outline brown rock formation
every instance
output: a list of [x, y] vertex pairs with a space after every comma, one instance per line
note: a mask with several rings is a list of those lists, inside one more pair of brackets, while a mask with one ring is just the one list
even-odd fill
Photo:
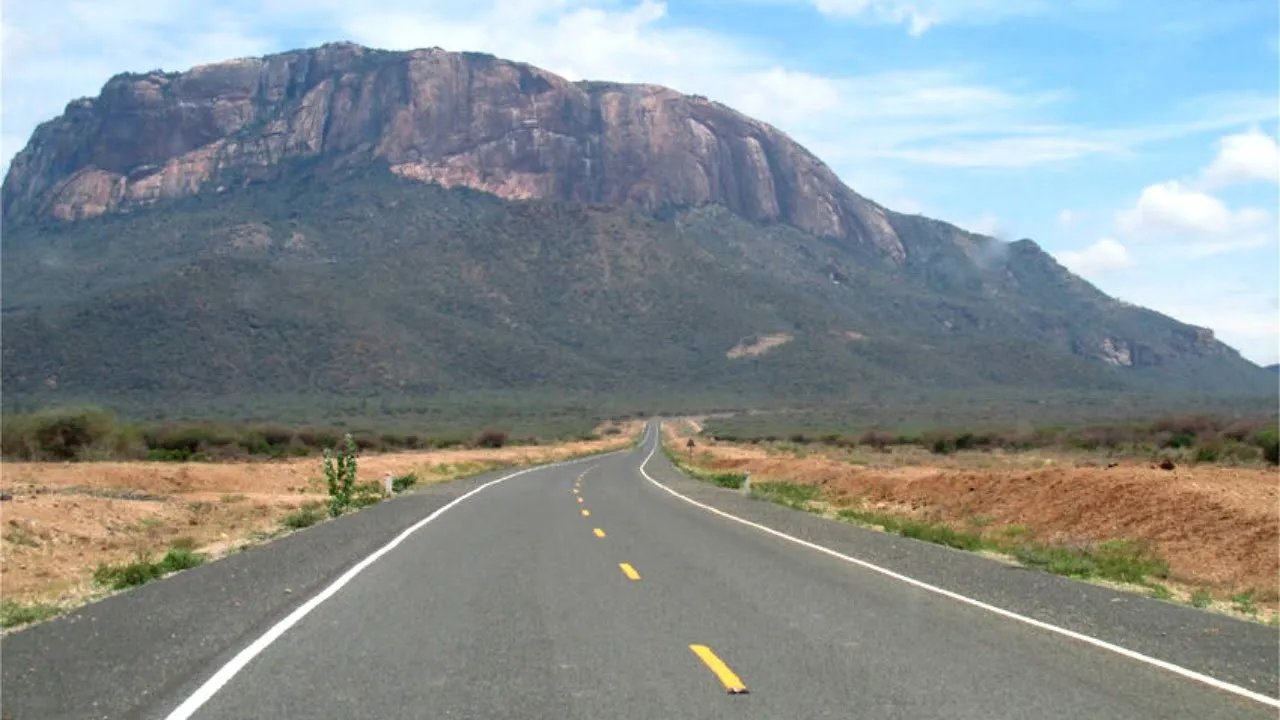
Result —
[[537, 68], [484, 55], [429, 50], [383, 52], [345, 43], [198, 67], [183, 73], [127, 74], [111, 79], [97, 98], [73, 101], [62, 116], [39, 126], [27, 147], [15, 157], [3, 187], [4, 217], [43, 216], [74, 220], [272, 175], [288, 160], [319, 157], [342, 163], [384, 162], [402, 176], [449, 186], [465, 186], [512, 199], [538, 198], [590, 203], [629, 204], [651, 210], [667, 206], [719, 204], [755, 221], [786, 223], [820, 236], [841, 237], [874, 247], [898, 263], [906, 257], [903, 245], [880, 207], [851, 191], [818, 159], [776, 129], [713, 102], [655, 86], [569, 81]]

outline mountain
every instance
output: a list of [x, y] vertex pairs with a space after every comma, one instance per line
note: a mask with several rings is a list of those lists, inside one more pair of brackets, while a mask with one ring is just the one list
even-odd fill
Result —
[[1032, 398], [1051, 392], [1272, 394], [1275, 379], [1203, 330], [1110, 298], [1063, 268], [1030, 240], [1006, 243], [927, 218], [894, 213], [846, 188], [824, 164], [781, 132], [714, 102], [654, 86], [567, 81], [543, 70], [478, 54], [430, 50], [387, 52], [340, 44], [168, 73], [125, 74], [109, 80], [98, 98], [73, 101], [62, 116], [41, 125], [12, 164], [3, 184], [3, 387], [9, 403], [110, 397], [157, 405], [179, 397], [352, 395], [440, 397], [472, 393], [678, 400], [687, 405], [798, 404], [941, 390]]
[[384, 162], [396, 174], [449, 187], [469, 187], [507, 198], [632, 205], [647, 209], [718, 204], [750, 220], [787, 223], [813, 234], [871, 243], [899, 261], [905, 253], [882, 209], [851, 191], [821, 162], [777, 130], [719, 104], [658, 86], [571, 82], [540, 69], [479, 54], [421, 50], [404, 53], [376, 51], [347, 43], [310, 50], [198, 67], [186, 73], [125, 74], [109, 80], [98, 99], [73, 101], [62, 117], [39, 127], [27, 148], [15, 158], [3, 189], [4, 216], [43, 215], [66, 220], [82, 219], [239, 182], [274, 178], [290, 159], [323, 156], [345, 164]]

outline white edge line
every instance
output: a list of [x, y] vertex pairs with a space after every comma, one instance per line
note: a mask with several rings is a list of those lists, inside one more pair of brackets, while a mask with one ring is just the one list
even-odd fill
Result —
[[795, 537], [758, 523], [744, 519], [692, 499], [659, 482], [647, 473], [645, 467], [658, 449], [661, 439], [661, 435], [638, 470], [650, 483], [678, 498], [704, 510], [788, 541], [922, 589], [1003, 617], [1070, 638], [1167, 671], [1206, 685], [1273, 707], [1280, 708], [1280, 700], [1138, 652], [1077, 632], [1029, 617], [941, 588], [814, 543]]
[[336, 593], [369, 566], [403, 542], [412, 534], [441, 515], [454, 506], [489, 487], [526, 473], [558, 466], [593, 460], [622, 451], [607, 453], [526, 468], [485, 483], [452, 500], [405, 530], [392, 540], [356, 564], [320, 592], [301, 605], [238, 653], [198, 688], [182, 703], [166, 716], [166, 720], [187, 720], [260, 653], [319, 605]]

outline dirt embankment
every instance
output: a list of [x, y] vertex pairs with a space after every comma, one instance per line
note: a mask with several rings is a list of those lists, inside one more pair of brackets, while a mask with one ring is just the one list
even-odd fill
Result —
[[[72, 604], [101, 592], [92, 582], [92, 573], [101, 563], [126, 563], [141, 557], [156, 559], [175, 543], [189, 544], [214, 557], [279, 531], [282, 517], [308, 503], [323, 502], [327, 498], [320, 458], [311, 457], [281, 461], [218, 463], [100, 462], [66, 463], [7, 462], [0, 466], [0, 491], [12, 497], [0, 506], [0, 550], [2, 594], [5, 601]], [[624, 447], [642, 430], [636, 422], [621, 434], [598, 440], [544, 446], [446, 450], [368, 455], [359, 458], [358, 481], [378, 481], [386, 474], [417, 473], [421, 485], [496, 467], [538, 463]]]
[[[1253, 589], [1257, 602], [1274, 605], [1280, 597], [1280, 475], [1275, 468], [1204, 465], [1180, 466], [1169, 472], [1137, 459], [1115, 463], [1094, 456], [1046, 453], [969, 453], [944, 459], [921, 452], [888, 453], [806, 450], [800, 455], [748, 445], [712, 443], [699, 445], [693, 458], [699, 466], [726, 471], [750, 472], [753, 480], [774, 480], [821, 486], [827, 499], [838, 505], [857, 506], [902, 513], [967, 529], [1022, 526], [1039, 542], [1067, 545], [1086, 545], [1120, 538], [1148, 542], [1169, 564], [1171, 581], [1211, 590], [1218, 598]], [[683, 436], [673, 446], [684, 448]]]

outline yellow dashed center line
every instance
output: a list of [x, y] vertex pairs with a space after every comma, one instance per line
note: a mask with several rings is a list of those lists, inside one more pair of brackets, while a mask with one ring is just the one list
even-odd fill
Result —
[[704, 645], [692, 644], [688, 647], [717, 677], [730, 694], [744, 694], [748, 692], [747, 688], [738, 676], [708, 647]]
[[593, 531], [594, 535], [598, 538], [602, 538], [606, 537], [605, 532], [600, 528], [594, 528]]
[[627, 578], [633, 581], [641, 580], [641, 577], [637, 571], [628, 563], [619, 563], [620, 569]]
[[586, 517], [590, 516], [590, 511], [585, 508], [581, 510], [581, 516]]

